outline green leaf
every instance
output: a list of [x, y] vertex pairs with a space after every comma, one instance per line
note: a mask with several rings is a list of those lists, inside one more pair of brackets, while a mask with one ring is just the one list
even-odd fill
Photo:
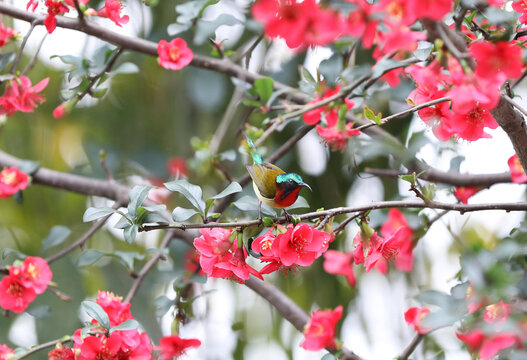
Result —
[[241, 192], [243, 190], [239, 183], [235, 182], [232, 182], [222, 191], [218, 194], [210, 198], [213, 199], [220, 199], [232, 194], [235, 193]]
[[264, 226], [267, 227], [272, 227], [274, 224], [274, 222], [272, 218], [268, 217], [264, 217], [262, 218]]
[[179, 15], [176, 20], [180, 24], [187, 24], [192, 27], [195, 19], [199, 18], [203, 12], [208, 6], [216, 4], [219, 0], [197, 0], [195, 1], [189, 1], [176, 6], [176, 11]]
[[408, 175], [399, 175], [399, 178], [404, 181], [406, 181], [413, 185], [415, 185], [416, 178], [415, 174], [410, 174]]
[[148, 213], [144, 218], [142, 223], [144, 224], [147, 223], [154, 223], [167, 224], [168, 222], [166, 218], [159, 214], [155, 213]]
[[169, 190], [181, 193], [194, 207], [199, 210], [202, 215], [205, 215], [205, 209], [206, 205], [202, 198], [202, 192], [201, 187], [189, 183], [185, 180], [175, 180], [175, 181], [164, 183], [165, 187]]
[[507, 23], [516, 23], [519, 17], [519, 14], [513, 11], [509, 11], [503, 10], [493, 7], [489, 7], [483, 15], [488, 19], [491, 24], [496, 25]]
[[135, 64], [130, 62], [126, 62], [122, 64], [119, 67], [111, 72], [114, 74], [134, 74], [139, 72], [139, 67]]
[[194, 209], [189, 209], [178, 207], [176, 207], [173, 211], [172, 213], [172, 217], [174, 221], [178, 222], [182, 222], [187, 220], [190, 218], [194, 215], [200, 213]]
[[418, 59], [422, 61], [423, 61], [427, 60], [433, 50], [434, 44], [426, 41], [418, 41], [418, 49], [413, 52], [413, 55]]
[[343, 69], [342, 58], [341, 54], [335, 53], [330, 58], [325, 60], [320, 63], [318, 71], [323, 75], [325, 80], [328, 84], [332, 85], [336, 84], [338, 78]]
[[46, 318], [51, 316], [51, 310], [49, 306], [47, 305], [41, 305], [39, 306], [31, 306], [25, 311], [28, 313], [32, 316], [37, 319]]
[[373, 69], [372, 70], [372, 77], [375, 78], [381, 77], [384, 74], [394, 69], [399, 68], [404, 64], [403, 62], [390, 59], [384, 59], [377, 63]]
[[136, 217], [137, 209], [144, 201], [148, 195], [148, 192], [156, 186], [146, 185], [136, 185], [130, 192], [129, 196], [130, 200], [128, 206], [128, 214], [132, 219]]
[[109, 207], [100, 207], [102, 208], [89, 207], [85, 212], [83, 216], [83, 220], [84, 222], [88, 222], [93, 221], [111, 214], [116, 212], [117, 210], [113, 209]]
[[133, 319], [129, 319], [118, 325], [110, 328], [110, 333], [120, 330], [134, 330], [139, 328], [139, 323], [137, 320]]
[[167, 32], [169, 36], [174, 36], [188, 30], [191, 26], [191, 23], [185, 24], [172, 23], [167, 26]]
[[326, 354], [320, 359], [323, 360], [337, 360], [337, 359], [333, 354], [329, 353], [327, 354]]
[[364, 110], [365, 117], [368, 119], [372, 121], [375, 121], [375, 114], [370, 108], [366, 106]]
[[98, 260], [104, 256], [104, 253], [101, 252], [97, 250], [92, 249], [88, 249], [81, 254], [77, 260], [76, 265], [80, 267], [91, 265], [98, 261]]
[[56, 226], [52, 227], [50, 231], [42, 243], [42, 247], [41, 254], [47, 249], [54, 246], [61, 244], [71, 233], [71, 229], [61, 225]]
[[154, 303], [157, 309], [156, 313], [159, 317], [160, 316], [164, 315], [169, 310], [172, 305], [174, 305], [174, 300], [171, 299], [166, 296], [162, 295], [163, 296], [160, 296], [154, 300]]
[[107, 93], [108, 89], [109, 88], [100, 88], [102, 89], [93, 90], [90, 92], [90, 96], [94, 98], [99, 99], [101, 98]]
[[150, 212], [161, 212], [165, 210], [166, 210], [166, 205], [162, 204], [156, 204], [158, 205], [148, 206], [144, 207], [144, 209]]
[[200, 19], [197, 23], [196, 31], [195, 33], [194, 42], [199, 45], [204, 43], [207, 39], [213, 35], [218, 27], [223, 25], [227, 25], [229, 26], [239, 24], [242, 22], [232, 15], [224, 13], [213, 20], [208, 20]]
[[11, 52], [6, 52], [8, 53], [0, 53], [0, 72], [5, 70], [8, 65], [15, 59], [15, 53]]
[[[246, 195], [234, 202], [233, 205], [237, 208], [242, 211], [253, 211], [258, 212], [258, 201], [256, 198]], [[271, 216], [276, 216], [276, 212], [270, 207], [264, 204], [263, 203], [261, 209], [263, 214]]]
[[24, 160], [19, 167], [19, 170], [29, 175], [33, 175], [39, 168], [40, 166], [40, 162], [36, 161], [34, 161]]
[[135, 224], [133, 225], [128, 225], [128, 226], [124, 228], [124, 237], [126, 242], [128, 243], [132, 243], [134, 242], [138, 232], [139, 225]]
[[94, 319], [102, 326], [106, 329], [110, 329], [110, 322], [109, 318], [107, 314], [101, 306], [95, 302], [91, 301], [82, 301], [81, 305], [83, 309], [90, 317]]
[[263, 103], [267, 103], [271, 96], [273, 91], [273, 79], [268, 77], [264, 77], [266, 78], [262, 78], [255, 80], [254, 85], [253, 85], [260, 99]]
[[136, 259], [139, 260], [143, 260], [145, 256], [136, 252], [132, 252], [114, 251], [116, 252], [106, 254], [106, 255], [111, 256], [119, 260], [124, 266], [128, 268], [128, 270], [134, 270], [134, 263]]
[[262, 106], [263, 104], [257, 101], [248, 99], [243, 99], [242, 102], [245, 105], [249, 107], [254, 107], [258, 108]]

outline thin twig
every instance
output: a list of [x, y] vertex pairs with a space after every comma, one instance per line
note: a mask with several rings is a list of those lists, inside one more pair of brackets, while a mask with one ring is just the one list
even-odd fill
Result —
[[24, 69], [21, 74], [24, 75], [26, 75], [35, 65], [38, 58], [38, 55], [42, 47], [44, 42], [46, 39], [48, 35], [47, 31], [44, 36], [42, 38], [31, 60], [27, 66]]
[[36, 19], [31, 22], [30, 27], [28, 31], [24, 37], [16, 57], [11, 68], [9, 72], [11, 74], [15, 74], [16, 69], [21, 59], [23, 52], [23, 51], [28, 40], [35, 27], [41, 23], [41, 21]]
[[84, 14], [80, 7], [78, 0], [73, 0], [75, 8], [78, 13], [78, 17], [79, 21], [85, 21], [84, 16]]
[[527, 110], [520, 105], [508, 96], [506, 95], [502, 95], [502, 98], [513, 106], [523, 114], [527, 116]]
[[345, 228], [349, 223], [358, 217], [361, 216], [362, 213], [357, 213], [355, 214], [350, 216], [343, 221], [335, 228], [333, 232], [336, 238]]
[[39, 351], [55, 346], [60, 343], [64, 344], [65, 343], [69, 342], [73, 342], [73, 339], [67, 339], [65, 340], [59, 339], [55, 340], [53, 340], [33, 347], [25, 353], [16, 357], [17, 360], [23, 359], [28, 357], [33, 354]]
[[405, 348], [401, 354], [397, 359], [400, 360], [407, 360], [411, 354], [415, 351], [416, 348], [419, 344], [424, 338], [424, 335], [420, 334], [419, 334], [414, 337], [409, 345]]

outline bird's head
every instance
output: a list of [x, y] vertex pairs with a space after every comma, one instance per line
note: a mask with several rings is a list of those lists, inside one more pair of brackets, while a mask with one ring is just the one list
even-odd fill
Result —
[[288, 206], [295, 202], [298, 196], [299, 191], [303, 186], [311, 190], [310, 186], [304, 182], [301, 176], [295, 173], [284, 173], [286, 174], [281, 174], [276, 177], [277, 194], [275, 200], [279, 203], [285, 205], [285, 203], [290, 203], [286, 206]]

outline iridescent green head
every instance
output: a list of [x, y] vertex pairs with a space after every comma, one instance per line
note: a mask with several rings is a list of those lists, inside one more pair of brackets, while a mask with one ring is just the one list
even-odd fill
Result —
[[290, 191], [296, 188], [301, 187], [306, 187], [310, 190], [311, 190], [310, 186], [303, 182], [303, 180], [301, 176], [295, 173], [284, 173], [286, 174], [281, 174], [276, 177], [276, 181], [277, 187], [281, 188], [285, 188], [285, 189]]

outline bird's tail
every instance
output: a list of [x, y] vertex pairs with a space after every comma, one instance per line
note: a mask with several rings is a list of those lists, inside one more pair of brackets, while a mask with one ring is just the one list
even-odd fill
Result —
[[251, 157], [252, 157], [254, 164], [258, 164], [263, 163], [263, 159], [261, 155], [258, 152], [252, 140], [246, 135], [244, 131], [243, 130], [243, 134], [249, 147]]

